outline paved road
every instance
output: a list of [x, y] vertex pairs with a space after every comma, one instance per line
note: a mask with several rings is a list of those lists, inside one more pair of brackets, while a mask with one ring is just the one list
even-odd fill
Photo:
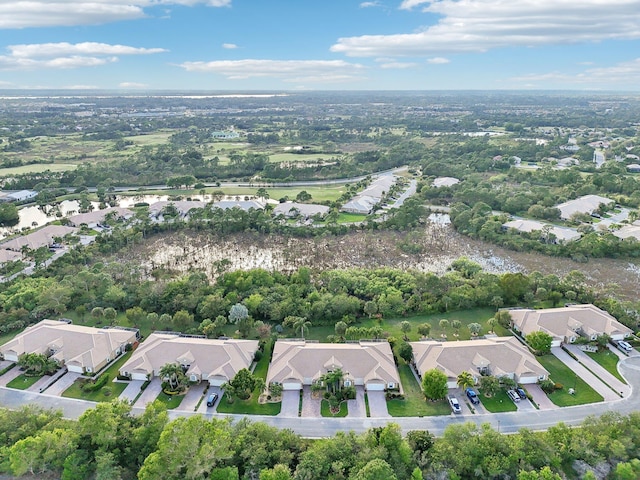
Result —
[[[524, 415], [520, 412], [478, 415], [454, 415], [417, 418], [413, 417], [397, 418], [290, 418], [275, 416], [250, 416], [253, 421], [261, 421], [278, 428], [288, 428], [305, 437], [318, 438], [333, 436], [336, 432], [352, 430], [361, 433], [372, 427], [385, 425], [389, 422], [397, 423], [404, 432], [420, 429], [428, 430], [437, 435], [441, 435], [446, 427], [453, 423], [472, 422], [478, 424], [488, 423], [503, 433], [514, 433], [524, 427], [534, 430], [542, 430], [561, 422], [570, 425], [580, 424], [586, 416], [593, 415], [597, 416], [607, 412], [614, 411], [624, 414], [640, 411], [640, 395], [633, 394], [626, 398], [610, 402], [602, 402], [586, 405], [528, 412]], [[78, 417], [86, 410], [96, 405], [92, 402], [22, 391], [0, 387], [0, 405], [12, 409], [17, 409], [26, 404], [33, 404], [62, 411], [64, 417], [73, 419]], [[635, 391], [640, 390], [640, 355], [624, 359], [620, 365], [620, 371]], [[170, 418], [194, 415], [198, 413], [178, 411], [169, 411]], [[209, 414], [205, 417], [216, 416], [220, 418], [227, 416], [237, 420], [244, 417], [240, 415]], [[143, 409], [134, 407], [133, 412], [137, 414], [142, 413]]]

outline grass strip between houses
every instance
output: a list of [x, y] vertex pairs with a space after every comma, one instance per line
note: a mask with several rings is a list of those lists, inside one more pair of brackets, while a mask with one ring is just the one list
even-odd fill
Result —
[[399, 367], [399, 373], [404, 392], [404, 399], [395, 399], [387, 401], [388, 413], [393, 417], [403, 417], [424, 416], [445, 415], [451, 412], [448, 402], [446, 400], [434, 401], [426, 401], [420, 386], [408, 365], [403, 363]]
[[[544, 368], [548, 370], [550, 374], [550, 379], [557, 384], [561, 384], [563, 388], [548, 395], [549, 399], [556, 405], [561, 407], [594, 403], [603, 401], [603, 397], [591, 387], [569, 368], [553, 355], [544, 355], [537, 358]], [[567, 393], [571, 387], [575, 390], [574, 394]]]

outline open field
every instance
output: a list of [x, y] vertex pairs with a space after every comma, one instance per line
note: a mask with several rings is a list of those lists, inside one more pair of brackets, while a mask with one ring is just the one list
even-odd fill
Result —
[[[311, 202], [336, 201], [345, 190], [344, 185], [328, 185], [326, 186], [296, 187], [265, 187], [270, 199], [278, 200], [281, 198], [287, 197], [293, 201], [298, 193], [305, 191], [312, 196]], [[223, 187], [207, 189], [208, 193], [214, 190], [221, 190], [227, 195], [255, 195], [259, 187]]]
[[146, 146], [153, 145], [160, 145], [164, 144], [169, 143], [169, 137], [177, 132], [170, 130], [168, 131], [158, 131], [151, 134], [136, 135], [132, 136], [123, 137], [123, 140], [128, 141], [132, 141], [134, 145]]
[[47, 171], [56, 172], [71, 170], [77, 168], [77, 164], [60, 163], [62, 164], [37, 164], [25, 165], [18, 167], [4, 168], [0, 168], [0, 177], [10, 176], [28, 173], [38, 173]]
[[334, 154], [321, 154], [317, 153], [311, 154], [282, 153], [281, 153], [274, 153], [269, 155], [270, 162], [275, 163], [287, 162], [296, 163], [312, 162], [323, 161], [327, 161], [338, 156]]

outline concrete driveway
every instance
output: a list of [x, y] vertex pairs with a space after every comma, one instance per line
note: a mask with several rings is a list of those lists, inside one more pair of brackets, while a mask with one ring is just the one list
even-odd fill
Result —
[[5, 386], [11, 381], [23, 373], [17, 365], [15, 367], [10, 370], [0, 377], [0, 386]]
[[159, 395], [162, 391], [162, 380], [158, 377], [154, 377], [135, 403], [134, 406], [143, 408], [149, 403], [153, 402]]
[[[224, 393], [223, 389], [217, 386], [210, 386], [208, 390], [205, 393], [205, 395], [197, 410], [198, 413], [208, 413], [217, 412], [217, 408], [221, 401]], [[213, 407], [207, 407], [207, 400], [208, 396], [213, 393], [217, 393], [218, 397]]]
[[575, 355], [579, 362], [581, 363], [608, 385], [617, 392], [620, 392], [620, 396], [627, 396], [631, 394], [631, 389], [629, 385], [621, 381], [613, 375], [598, 363], [594, 359], [574, 345], [567, 345], [566, 347], [568, 351]]
[[321, 398], [316, 399], [312, 398], [311, 394], [311, 390], [310, 386], [303, 386], [303, 393], [302, 406], [301, 417], [312, 418], [321, 418]]
[[285, 390], [282, 394], [281, 411], [279, 416], [286, 417], [298, 417], [300, 396], [300, 390]]
[[[208, 385], [208, 380], [195, 385], [191, 385], [188, 390], [177, 409], [181, 410], [190, 411], [195, 411], [199, 401], [203, 396], [206, 389]], [[206, 401], [204, 402], [206, 407]]]
[[560, 347], [554, 347], [550, 350], [556, 357], [603, 397], [605, 401], [611, 401], [620, 399], [620, 396], [604, 383], [595, 375], [573, 358]]
[[145, 381], [139, 380], [130, 380], [124, 391], [120, 394], [119, 399], [123, 399], [131, 403], [133, 402], [140, 392], [142, 386]]
[[547, 410], [560, 408], [553, 403], [541, 388], [538, 384], [528, 384], [524, 386], [524, 387], [531, 396], [534, 402], [538, 405], [540, 410]]
[[52, 384], [47, 388], [46, 388], [45, 392], [50, 395], [56, 395], [60, 396], [67, 389], [79, 378], [81, 377], [81, 374], [76, 372], [67, 372], [61, 376]]
[[386, 399], [384, 391], [367, 391], [367, 395], [369, 406], [370, 417], [374, 417], [383, 418], [390, 417], [387, 407]]
[[356, 386], [356, 399], [347, 401], [348, 411], [348, 417], [355, 417], [362, 418], [366, 417], [365, 391], [363, 386]]

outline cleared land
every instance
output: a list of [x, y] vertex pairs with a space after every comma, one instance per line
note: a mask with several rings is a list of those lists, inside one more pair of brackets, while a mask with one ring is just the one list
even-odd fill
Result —
[[38, 173], [48, 171], [55, 172], [71, 170], [77, 168], [77, 164], [60, 163], [62, 164], [37, 164], [25, 165], [18, 167], [4, 168], [0, 168], [0, 177], [10, 176], [28, 173]]

